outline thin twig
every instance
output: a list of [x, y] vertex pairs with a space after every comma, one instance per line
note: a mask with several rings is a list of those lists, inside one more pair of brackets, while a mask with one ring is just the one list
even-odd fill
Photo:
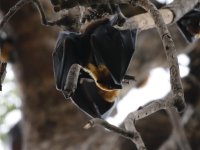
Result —
[[102, 119], [96, 118], [94, 118], [90, 120], [84, 127], [84, 129], [88, 129], [95, 126], [99, 125], [102, 126], [107, 129], [116, 133], [117, 133], [122, 136], [126, 138], [131, 139], [135, 137], [135, 134], [133, 132], [127, 131], [125, 130], [110, 124], [106, 121]]

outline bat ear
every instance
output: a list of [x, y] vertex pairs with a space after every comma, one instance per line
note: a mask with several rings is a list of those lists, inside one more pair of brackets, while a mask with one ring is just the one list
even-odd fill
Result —
[[193, 42], [199, 38], [200, 38], [200, 10], [196, 9], [195, 9], [191, 11], [181, 18], [177, 23], [178, 26], [183, 35], [186, 39], [189, 42]]

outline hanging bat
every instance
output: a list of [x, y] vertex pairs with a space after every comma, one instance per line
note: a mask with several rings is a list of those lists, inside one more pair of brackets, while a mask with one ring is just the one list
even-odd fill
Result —
[[200, 9], [195, 9], [191, 11], [184, 16], [177, 22], [178, 26], [183, 34], [189, 42], [192, 42], [199, 38], [200, 38]]
[[[109, 110], [114, 106], [115, 101], [118, 97], [122, 84], [123, 80], [134, 80], [134, 78], [125, 74], [132, 56], [135, 49], [135, 42], [137, 30], [119, 30], [113, 27], [114, 25], [122, 23], [124, 19], [118, 6], [115, 6], [117, 15], [112, 16], [118, 16], [111, 19], [101, 19], [84, 28], [83, 33], [67, 32], [61, 32], [58, 39], [55, 49], [53, 52], [53, 57], [54, 73], [57, 89], [63, 92], [64, 96], [68, 99], [69, 98], [82, 110], [92, 117], [97, 117], [104, 118]], [[67, 17], [63, 17], [60, 19], [52, 21], [47, 20], [42, 6], [39, 0], [30, 1], [20, 0], [16, 5], [12, 7], [12, 11], [9, 11], [0, 24], [2, 28], [12, 15], [24, 5], [30, 3], [35, 3], [41, 16], [41, 20], [44, 25], [55, 26], [53, 25], [66, 26], [70, 23], [72, 24], [74, 20]], [[61, 7], [64, 9], [67, 4], [65, 2], [58, 6], [57, 5], [61, 1], [51, 0], [52, 4], [57, 6], [53, 9], [59, 11]]]
[[[111, 111], [115, 104], [115, 102], [118, 98], [119, 93], [122, 88], [122, 84], [123, 80], [134, 80], [134, 78], [125, 74], [135, 49], [135, 42], [136, 38], [137, 30], [120, 30], [113, 27], [117, 20], [115, 16], [113, 19], [100, 19], [100, 21], [93, 23], [86, 28], [83, 33], [67, 32], [61, 32], [58, 38], [56, 46], [53, 52], [53, 59], [54, 73], [57, 89], [63, 92], [64, 96], [67, 98], [71, 97], [74, 104], [87, 114], [92, 117], [96, 117], [103, 118]], [[77, 70], [75, 66], [79, 66]]]

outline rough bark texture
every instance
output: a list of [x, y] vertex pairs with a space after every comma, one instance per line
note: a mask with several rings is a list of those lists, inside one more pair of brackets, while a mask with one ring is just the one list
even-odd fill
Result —
[[[82, 128], [89, 119], [82, 113], [70, 102], [65, 100], [62, 94], [56, 90], [53, 77], [52, 62], [51, 55], [56, 39], [58, 33], [60, 29], [55, 27], [45, 27], [40, 24], [39, 14], [33, 6], [28, 5], [15, 15], [10, 22], [13, 34], [17, 38], [19, 47], [18, 54], [18, 60], [13, 66], [21, 92], [22, 102], [23, 124], [23, 146], [25, 150], [64, 150], [113, 150], [132, 150], [136, 147], [129, 141], [119, 137], [115, 134], [109, 132], [97, 127], [91, 130], [85, 130]], [[151, 29], [140, 33], [138, 39], [137, 50], [129, 67], [128, 74], [136, 76], [138, 86], [144, 82], [148, 76], [150, 70], [158, 66], [167, 67], [164, 51], [162, 50], [162, 44], [155, 29]], [[199, 85], [200, 81], [199, 67], [200, 63], [199, 59], [200, 55], [200, 41], [193, 51], [188, 55], [192, 59], [190, 67], [191, 68], [190, 75], [183, 80], [183, 84], [185, 91], [185, 95], [187, 103], [191, 104], [196, 112], [185, 126], [186, 132], [193, 149], [200, 149], [200, 145], [199, 140], [200, 136], [199, 111], [200, 107], [199, 102], [200, 97], [199, 93], [200, 89]], [[164, 112], [159, 112], [147, 118], [140, 120], [137, 124], [137, 128], [140, 132], [148, 149], [156, 150], [170, 135], [171, 129], [169, 118]], [[185, 52], [187, 44], [177, 29], [175, 24], [170, 29], [179, 53]], [[12, 0], [0, 0], [0, 9], [5, 13], [10, 7], [14, 5], [16, 1]], [[51, 4], [44, 0], [44, 5], [47, 12], [52, 12]], [[131, 85], [123, 90], [122, 96], [129, 90]]]

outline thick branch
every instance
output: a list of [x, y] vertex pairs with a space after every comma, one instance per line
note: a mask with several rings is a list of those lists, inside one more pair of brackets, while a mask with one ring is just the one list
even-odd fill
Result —
[[167, 59], [169, 65], [170, 73], [170, 77], [171, 87], [174, 99], [174, 104], [180, 112], [185, 106], [184, 101], [184, 95], [182, 85], [180, 78], [180, 75], [178, 63], [176, 49], [170, 33], [169, 33], [168, 29], [165, 24], [163, 19], [159, 12], [154, 5], [147, 0], [140, 0], [136, 2], [138, 3], [138, 5], [149, 11], [149, 12], [154, 20], [155, 23], [158, 31], [162, 39], [163, 44], [164, 46]]
[[[195, 7], [199, 1], [200, 0], [189, 0], [191, 1], [185, 0], [175, 0], [174, 2], [168, 5], [162, 9], [159, 10], [159, 11], [163, 18], [165, 23], [168, 24], [174, 23]], [[149, 16], [151, 15], [148, 13], [143, 13], [145, 14], [140, 14], [129, 18], [124, 24], [122, 28], [122, 29], [139, 28], [140, 30], [144, 30], [155, 27], [155, 24], [153, 18]]]
[[174, 16], [173, 22], [176, 22], [178, 20], [185, 14], [194, 8], [197, 4], [198, 2], [199, 4], [200, 0], [174, 0], [174, 2], [165, 7], [169, 9], [173, 12]]

